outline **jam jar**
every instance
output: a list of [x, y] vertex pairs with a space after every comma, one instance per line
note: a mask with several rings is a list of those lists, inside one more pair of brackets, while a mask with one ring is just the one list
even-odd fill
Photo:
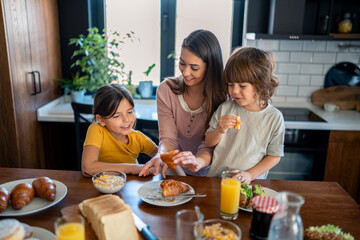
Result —
[[268, 239], [268, 233], [270, 225], [272, 218], [279, 208], [279, 203], [275, 198], [268, 196], [257, 196], [253, 198], [253, 209], [251, 227], [250, 232], [250, 236], [254, 239], [260, 239], [258, 240]]

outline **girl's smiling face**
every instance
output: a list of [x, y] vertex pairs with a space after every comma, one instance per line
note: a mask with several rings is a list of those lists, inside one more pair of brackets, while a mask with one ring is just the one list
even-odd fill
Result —
[[228, 83], [228, 90], [229, 94], [231, 97], [236, 103], [244, 108], [249, 111], [260, 111], [261, 109], [259, 105], [259, 98], [257, 94], [256, 95], [256, 90], [253, 85], [247, 82], [242, 82], [244, 83]]
[[203, 80], [205, 75], [206, 69], [206, 63], [200, 58], [194, 54], [189, 50], [187, 48], [183, 48], [181, 51], [180, 59], [179, 64], [179, 69], [181, 72], [184, 79], [186, 85], [190, 87], [193, 86], [200, 84]]
[[122, 139], [128, 135], [130, 133], [135, 122], [134, 108], [132, 106], [126, 98], [124, 98], [120, 103], [114, 115], [108, 118], [104, 118], [98, 115], [96, 117], [101, 126], [106, 127], [113, 137], [114, 136], [117, 140]]

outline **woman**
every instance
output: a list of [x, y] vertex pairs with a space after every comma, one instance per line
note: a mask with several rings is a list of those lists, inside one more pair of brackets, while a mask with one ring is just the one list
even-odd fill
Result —
[[205, 176], [208, 169], [203, 167], [210, 165], [212, 154], [212, 148], [207, 148], [204, 142], [204, 135], [209, 123], [210, 118], [219, 105], [226, 100], [226, 88], [222, 81], [223, 65], [221, 47], [215, 35], [209, 31], [205, 30], [196, 30], [183, 40], [179, 63], [179, 68], [181, 72], [181, 76], [174, 78], [169, 78], [162, 82], [158, 88], [157, 93], [157, 102], [160, 140], [158, 153], [146, 164], [139, 175], [142, 176], [147, 176], [149, 167], [155, 167], [155, 176], [159, 173], [160, 166], [162, 168], [161, 173], [164, 178], [167, 166], [160, 158], [160, 153], [166, 153], [172, 150], [179, 149], [180, 153], [173, 157], [174, 163], [181, 165], [177, 167], [176, 174], [182, 175], [186, 174], [191, 175]]

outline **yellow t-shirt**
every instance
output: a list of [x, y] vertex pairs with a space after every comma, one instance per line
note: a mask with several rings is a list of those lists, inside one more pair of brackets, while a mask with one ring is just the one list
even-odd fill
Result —
[[84, 144], [84, 147], [88, 145], [94, 146], [100, 149], [99, 156], [98, 160], [102, 162], [115, 163], [137, 163], [137, 158], [139, 153], [143, 153], [148, 154], [152, 153], [156, 147], [156, 144], [149, 138], [141, 132], [136, 130], [132, 130], [128, 136], [129, 140], [129, 144], [124, 144], [113, 137], [108, 130], [97, 123], [93, 123], [89, 126]]

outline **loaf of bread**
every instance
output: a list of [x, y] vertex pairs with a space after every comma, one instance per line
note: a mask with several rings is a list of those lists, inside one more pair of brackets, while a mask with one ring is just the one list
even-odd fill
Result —
[[56, 186], [55, 184], [50, 178], [46, 177], [41, 177], [36, 179], [35, 179], [32, 184], [35, 191], [35, 195], [45, 199], [49, 201], [54, 201], [56, 196]]
[[7, 189], [3, 188], [5, 187], [0, 187], [0, 212], [1, 212], [5, 211], [9, 202], [10, 198], [10, 194]]
[[14, 219], [2, 219], [4, 220], [0, 220], [0, 239], [13, 240], [23, 240], [25, 237], [25, 231], [23, 226], [18, 220]]
[[11, 203], [13, 208], [17, 210], [21, 209], [32, 200], [35, 194], [35, 192], [32, 186], [28, 183], [20, 183], [13, 188], [11, 192]]
[[79, 209], [82, 214], [89, 222], [95, 233], [100, 240], [123, 239], [138, 239], [138, 233], [136, 227], [135, 227], [131, 209], [120, 197], [116, 195], [107, 194], [101, 196], [85, 200], [79, 204]]

